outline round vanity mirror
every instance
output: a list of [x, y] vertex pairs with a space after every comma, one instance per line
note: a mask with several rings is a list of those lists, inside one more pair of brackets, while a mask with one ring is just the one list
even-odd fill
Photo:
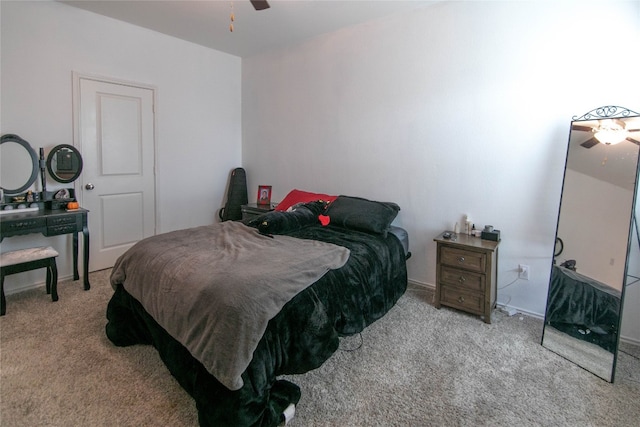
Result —
[[0, 186], [3, 190], [5, 194], [18, 194], [25, 191], [36, 181], [38, 173], [38, 161], [36, 153], [27, 141], [14, 134], [6, 134], [1, 137], [0, 144]]
[[61, 144], [52, 149], [47, 158], [46, 166], [51, 177], [58, 182], [63, 183], [69, 183], [75, 181], [79, 176], [82, 170], [83, 164], [82, 158], [79, 152], [74, 146], [66, 144]]

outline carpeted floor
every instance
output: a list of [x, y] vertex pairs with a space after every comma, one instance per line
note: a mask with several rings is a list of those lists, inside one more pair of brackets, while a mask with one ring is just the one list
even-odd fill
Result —
[[[537, 319], [517, 315], [512, 317], [496, 312], [490, 326], [475, 317], [445, 308], [438, 310], [431, 305], [432, 293], [415, 287], [409, 290], [386, 316], [366, 329], [361, 335], [344, 339], [338, 352], [320, 368], [307, 374], [286, 376], [302, 388], [302, 396], [291, 427], [320, 426], [614, 426], [633, 425], [640, 417], [640, 350], [628, 345], [619, 358], [615, 384], [609, 384], [539, 345], [543, 322]], [[83, 292], [81, 283], [68, 281], [59, 283], [60, 300], [53, 304], [42, 288], [7, 296], [7, 315], [0, 318], [0, 426], [197, 426], [197, 416], [194, 403], [167, 371], [153, 348], [148, 346], [114, 347], [104, 335], [106, 305], [112, 292], [108, 282], [109, 269], [91, 274], [92, 290]]]

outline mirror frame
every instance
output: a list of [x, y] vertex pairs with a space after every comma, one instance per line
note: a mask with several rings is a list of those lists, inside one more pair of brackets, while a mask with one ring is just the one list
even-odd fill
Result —
[[25, 148], [30, 156], [32, 161], [32, 170], [29, 178], [27, 182], [19, 188], [15, 189], [2, 188], [5, 194], [19, 194], [23, 192], [33, 185], [37, 178], [39, 170], [39, 162], [35, 151], [27, 141], [15, 134], [5, 134], [0, 139], [0, 145], [9, 142], [13, 142], [17, 143]]
[[[612, 383], [614, 381], [618, 355], [623, 312], [625, 291], [629, 265], [629, 258], [632, 241], [632, 234], [635, 227], [634, 223], [636, 202], [638, 195], [638, 188], [640, 173], [640, 148], [636, 158], [635, 181], [633, 187], [631, 206], [629, 214], [629, 222], [626, 246], [626, 253], [620, 294], [619, 311], [616, 328], [615, 344], [613, 348], [613, 357], [609, 376], [602, 375], [580, 364], [579, 360], [573, 360], [566, 355], [557, 352], [549, 346], [545, 345], [545, 335], [547, 331], [549, 312], [552, 294], [551, 287], [556, 256], [560, 254], [564, 245], [558, 235], [560, 224], [563, 198], [565, 190], [567, 169], [571, 147], [572, 134], [575, 123], [609, 119], [613, 118], [620, 119], [640, 117], [640, 113], [618, 106], [604, 106], [593, 110], [581, 116], [576, 116], [572, 118], [568, 141], [560, 202], [557, 219], [555, 236], [556, 240], [547, 298], [541, 345], [550, 350], [555, 352], [566, 359], [578, 365], [597, 376]], [[635, 138], [630, 142], [639, 145]]]
[[[62, 183], [70, 183], [76, 180], [79, 176], [82, 171], [83, 167], [83, 161], [82, 157], [80, 153], [74, 146], [67, 144], [61, 144], [54, 147], [49, 153], [46, 162], [46, 166], [50, 176], [56, 181]], [[60, 177], [54, 172], [52, 164], [55, 156], [57, 152], [62, 149], [68, 149], [76, 155], [78, 159], [78, 168], [74, 175], [70, 178], [66, 179]]]

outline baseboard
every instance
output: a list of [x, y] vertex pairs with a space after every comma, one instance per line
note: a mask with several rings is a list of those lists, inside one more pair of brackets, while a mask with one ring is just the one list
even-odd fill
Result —
[[435, 286], [434, 284], [426, 283], [418, 281], [412, 279], [408, 279], [408, 286], [411, 286], [421, 288], [425, 288], [428, 290], [434, 291], [435, 293]]
[[523, 314], [529, 317], [536, 318], [544, 321], [544, 315], [526, 310], [519, 307], [497, 303], [496, 308], [510, 315], [519, 314]]
[[[539, 319], [544, 320], [544, 315], [526, 310], [519, 307], [510, 306], [497, 303], [496, 306], [497, 308], [509, 313], [513, 312], [523, 314], [535, 318]], [[408, 285], [419, 288], [424, 288], [431, 291], [435, 292], [435, 284], [427, 283], [418, 281], [413, 279], [408, 279]]]
[[621, 335], [620, 337], [620, 341], [624, 343], [633, 345], [640, 346], [640, 340], [636, 339], [637, 338], [626, 337]]
[[[46, 287], [46, 280], [41, 281], [33, 283], [25, 284], [14, 287], [10, 289], [5, 288], [5, 295], [11, 295], [35, 289], [42, 288]], [[58, 283], [64, 281], [73, 279], [73, 275], [69, 275], [65, 276], [58, 276]]]

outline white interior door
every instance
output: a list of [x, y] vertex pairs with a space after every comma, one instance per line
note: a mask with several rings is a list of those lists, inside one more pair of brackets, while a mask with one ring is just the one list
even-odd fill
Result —
[[86, 77], [76, 76], [76, 116], [78, 120], [78, 137], [84, 163], [79, 190], [81, 206], [90, 211], [88, 215], [90, 238], [90, 254], [89, 271], [112, 267], [118, 257], [139, 240], [155, 234], [154, 115], [154, 89]]

